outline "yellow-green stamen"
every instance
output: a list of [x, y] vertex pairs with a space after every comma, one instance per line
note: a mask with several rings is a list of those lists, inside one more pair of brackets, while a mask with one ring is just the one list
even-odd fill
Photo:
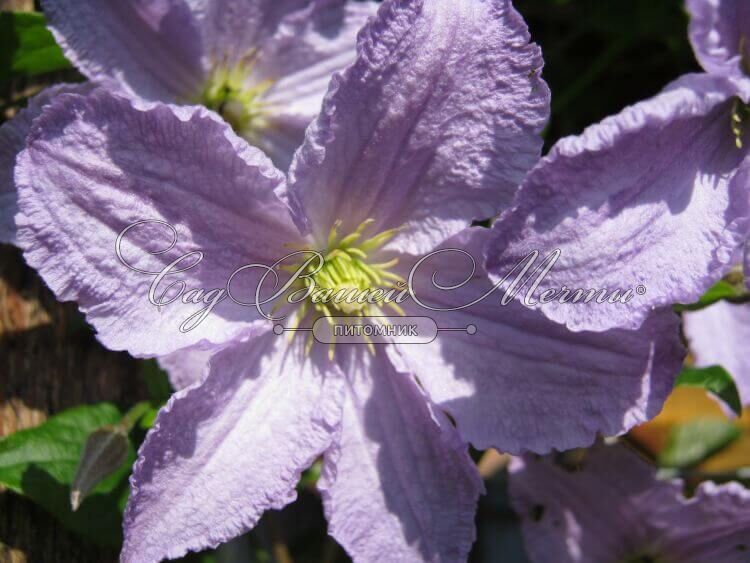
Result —
[[251, 136], [267, 126], [266, 118], [270, 104], [263, 100], [263, 96], [274, 83], [270, 80], [265, 80], [253, 83], [250, 77], [256, 60], [254, 55], [250, 55], [234, 65], [223, 63], [217, 64], [206, 83], [205, 87], [196, 101], [220, 114], [232, 127], [237, 133], [246, 137]]
[[[388, 307], [402, 317], [405, 313], [394, 299], [395, 295], [403, 291], [407, 283], [402, 277], [390, 270], [398, 264], [398, 259], [384, 256], [383, 248], [401, 229], [390, 229], [367, 237], [365, 233], [374, 221], [370, 219], [364, 221], [351, 233], [341, 236], [340, 232], [342, 221], [336, 221], [329, 232], [325, 249], [320, 252], [324, 260], [309, 260], [309, 255], [302, 254], [296, 263], [278, 266], [280, 270], [297, 273], [299, 277], [289, 289], [285, 298], [301, 291], [309, 290], [306, 299], [296, 312], [292, 327], [297, 328], [304, 319], [306, 324], [315, 322], [318, 318], [339, 316], [352, 317], [353, 321], [361, 325], [363, 317], [383, 315], [382, 308]], [[311, 333], [305, 346], [308, 353], [312, 345]], [[333, 360], [334, 344], [329, 346], [329, 357]], [[374, 352], [373, 342], [368, 339], [366, 343], [369, 349]], [[383, 297], [372, 295], [375, 290], [381, 290]]]
[[750, 107], [738, 99], [735, 99], [733, 105], [731, 117], [731, 129], [734, 136], [736, 146], [739, 150], [743, 148], [743, 137], [744, 129], [750, 115]]

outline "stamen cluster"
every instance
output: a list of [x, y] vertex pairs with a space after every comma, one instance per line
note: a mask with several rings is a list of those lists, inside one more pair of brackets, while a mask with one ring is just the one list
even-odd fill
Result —
[[234, 65], [223, 63], [217, 64], [210, 76], [203, 91], [199, 97], [198, 102], [220, 114], [232, 127], [239, 134], [246, 136], [251, 133], [261, 130], [265, 127], [265, 117], [269, 104], [261, 99], [273, 84], [273, 80], [264, 80], [254, 84], [250, 78], [256, 59], [255, 54], [251, 54]]
[[[302, 258], [295, 263], [282, 265], [280, 269], [297, 273], [297, 278], [288, 291], [289, 296], [303, 293], [306, 297], [296, 312], [291, 328], [296, 329], [303, 321], [312, 323], [324, 316], [332, 325], [335, 317], [350, 317], [358, 324], [362, 324], [365, 317], [382, 316], [384, 307], [389, 307], [399, 315], [405, 315], [404, 310], [393, 300], [393, 294], [404, 290], [406, 282], [402, 277], [390, 270], [399, 263], [398, 257], [383, 261], [383, 248], [401, 229], [389, 229], [365, 239], [365, 231], [375, 220], [367, 219], [359, 225], [355, 231], [345, 236], [340, 236], [341, 220], [335, 222], [329, 233], [325, 250], [320, 253], [324, 260], [311, 260], [301, 251]], [[307, 343], [308, 352], [312, 344], [312, 336]], [[333, 358], [333, 343], [328, 355]], [[367, 340], [368, 347], [373, 350], [371, 341]]]

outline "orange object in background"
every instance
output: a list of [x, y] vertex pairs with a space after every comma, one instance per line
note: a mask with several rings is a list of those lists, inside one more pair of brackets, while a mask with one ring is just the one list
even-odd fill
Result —
[[[666, 446], [672, 429], [677, 425], [703, 418], [712, 418], [728, 421], [732, 420], [705, 390], [693, 387], [676, 387], [668, 399], [661, 413], [651, 421], [635, 428], [629, 434], [629, 438], [655, 458]], [[700, 471], [710, 473], [720, 473], [731, 472], [744, 467], [750, 467], [750, 409], [746, 408], [743, 412], [743, 416], [733, 421], [742, 431], [742, 435], [725, 448], [707, 459], [696, 468]]]

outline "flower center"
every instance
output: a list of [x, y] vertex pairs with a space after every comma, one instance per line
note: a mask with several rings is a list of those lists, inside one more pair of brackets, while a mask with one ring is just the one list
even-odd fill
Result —
[[203, 91], [199, 96], [198, 102], [221, 115], [239, 135], [245, 136], [262, 129], [266, 126], [266, 115], [269, 104], [262, 99], [267, 90], [272, 86], [273, 82], [268, 80], [253, 84], [249, 80], [255, 61], [255, 56], [249, 56], [232, 66], [225, 64], [220, 64], [215, 67], [210, 76]]
[[[283, 270], [294, 273], [297, 278], [286, 295], [290, 298], [305, 296], [296, 312], [291, 328], [297, 328], [302, 321], [312, 323], [324, 316], [333, 324], [333, 317], [352, 317], [354, 323], [362, 324], [364, 317], [385, 315], [382, 310], [388, 307], [402, 317], [405, 313], [395, 300], [404, 290], [407, 281], [390, 270], [398, 264], [398, 258], [387, 259], [383, 248], [401, 229], [390, 229], [368, 237], [365, 233], [374, 220], [369, 219], [360, 224], [352, 233], [342, 236], [339, 231], [342, 221], [336, 221], [330, 231], [325, 250], [317, 252], [302, 249], [295, 263], [279, 266]], [[328, 355], [333, 358], [333, 344]], [[366, 343], [372, 348], [372, 342], [366, 339]], [[312, 343], [311, 337], [308, 341], [308, 350]]]

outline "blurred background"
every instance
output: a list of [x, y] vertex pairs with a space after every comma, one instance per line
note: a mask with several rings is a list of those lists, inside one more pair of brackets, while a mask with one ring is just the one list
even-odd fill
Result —
[[[74, 305], [57, 303], [34, 272], [26, 266], [18, 249], [0, 244], [0, 562], [116, 562], [119, 549], [121, 510], [127, 497], [127, 467], [156, 410], [170, 393], [169, 384], [153, 362], [139, 362], [124, 354], [102, 349]], [[529, 25], [533, 40], [541, 45], [546, 63], [543, 74], [552, 89], [552, 117], [545, 134], [546, 149], [562, 136], [573, 134], [632, 103], [655, 94], [674, 78], [698, 69], [686, 37], [687, 17], [680, 0], [518, 0], [514, 3]], [[707, 476], [718, 479], [743, 477], [742, 468], [750, 465], [750, 415], [733, 421], [700, 389], [678, 388], [660, 417], [630, 434], [628, 440], [647, 455], [696, 481]], [[321, 505], [315, 492], [316, 468], [311, 469], [299, 484], [299, 501], [282, 511], [267, 514], [255, 531], [212, 552], [190, 556], [186, 561], [215, 562], [347, 562], [344, 551], [327, 535]], [[65, 60], [44, 27], [43, 15], [20, 16], [9, 12], [33, 12], [40, 7], [27, 0], [0, 0], [0, 79], [0, 123], [11, 118], [36, 93], [53, 82], [83, 80]], [[507, 501], [504, 469], [508, 458], [495, 452], [473, 452], [487, 485], [488, 495], [482, 498], [477, 516], [478, 538], [470, 559], [476, 562], [526, 562], [515, 516]], [[146, 413], [129, 434], [128, 462], [95, 490], [76, 513], [71, 512], [68, 499], [71, 479], [87, 434], [100, 426], [113, 423], [136, 405]], [[15, 431], [35, 429], [34, 439], [43, 443], [48, 429], [55, 429], [55, 448], [37, 450], [31, 457], [13, 461], [5, 451]], [[694, 430], [709, 421], [715, 433]], [[691, 447], [688, 456], [679, 437]]]

